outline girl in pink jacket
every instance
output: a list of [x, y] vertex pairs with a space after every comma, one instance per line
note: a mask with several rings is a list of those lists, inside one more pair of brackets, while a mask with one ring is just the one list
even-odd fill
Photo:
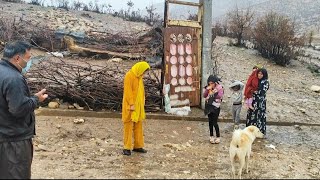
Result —
[[[224, 93], [224, 89], [223, 88], [219, 83], [220, 79], [216, 76], [210, 75], [208, 78], [207, 82], [207, 86], [204, 87], [203, 97], [205, 98], [205, 108], [204, 112], [208, 117], [209, 123], [210, 137], [209, 139], [211, 144], [216, 143], [220, 143], [220, 134], [219, 127], [217, 122], [220, 112], [220, 107]], [[215, 128], [216, 134], [216, 138], [214, 138], [213, 133], [213, 127]]]

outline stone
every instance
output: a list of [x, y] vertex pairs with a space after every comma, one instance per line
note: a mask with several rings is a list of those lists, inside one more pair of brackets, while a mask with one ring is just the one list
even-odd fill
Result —
[[174, 154], [170, 153], [165, 155], [167, 156], [165, 157], [175, 158], [176, 156]]
[[108, 61], [115, 62], [122, 62], [124, 60], [120, 58], [113, 58]]
[[84, 40], [86, 36], [85, 32], [83, 31], [74, 31], [76, 32], [71, 32], [69, 35], [73, 37], [76, 41], [82, 43]]
[[182, 151], [185, 147], [186, 146], [182, 146], [178, 144], [167, 143], [162, 146], [167, 147], [171, 149], [172, 150], [178, 151]]
[[37, 146], [39, 150], [48, 151], [50, 150], [45, 146], [41, 144], [40, 144]]
[[61, 104], [59, 106], [60, 109], [68, 109], [69, 104], [65, 103]]
[[188, 147], [192, 147], [192, 146], [188, 141], [185, 146]]
[[57, 102], [49, 102], [48, 106], [49, 108], [53, 108], [54, 109], [59, 108], [59, 103]]
[[294, 128], [298, 130], [302, 130], [302, 128], [298, 125], [294, 125]]
[[320, 86], [313, 85], [310, 87], [311, 91], [319, 93], [320, 91]]
[[80, 106], [76, 103], [73, 104], [73, 105], [76, 109], [81, 110], [85, 109], [84, 108]]
[[85, 120], [83, 119], [74, 119], [73, 123], [74, 122], [76, 124], [80, 124], [85, 122]]
[[306, 112], [306, 110], [302, 108], [300, 108], [299, 111], [301, 111], [304, 115]]

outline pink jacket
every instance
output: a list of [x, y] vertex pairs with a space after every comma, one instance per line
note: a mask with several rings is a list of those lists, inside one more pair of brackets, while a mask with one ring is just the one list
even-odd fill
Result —
[[[218, 84], [217, 84], [215, 88], [216, 90], [217, 88], [217, 95], [215, 97], [215, 101], [217, 102], [221, 102], [222, 98], [224, 94], [224, 91], [222, 85]], [[207, 97], [209, 93], [209, 89], [208, 91], [205, 87], [203, 94], [203, 97], [206, 98], [207, 98]]]

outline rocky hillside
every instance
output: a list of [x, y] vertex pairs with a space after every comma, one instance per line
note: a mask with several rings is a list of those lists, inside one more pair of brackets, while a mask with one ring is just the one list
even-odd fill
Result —
[[[50, 51], [63, 51], [67, 49], [79, 52], [72, 46], [76, 46], [71, 40], [68, 42], [62, 39], [66, 35], [71, 36], [75, 41], [95, 53], [87, 52], [81, 54], [85, 56], [92, 56], [96, 55], [97, 50], [106, 50], [111, 52], [105, 52], [103, 56], [122, 57], [124, 55], [129, 58], [149, 58], [154, 55], [159, 53], [162, 48], [161, 41], [161, 28], [157, 31], [152, 27], [143, 22], [138, 22], [126, 21], [121, 18], [115, 17], [111, 15], [85, 11], [81, 11], [67, 10], [59, 8], [38, 6], [27, 4], [5, 2], [0, 0], [0, 51], [3, 47], [2, 44], [13, 39], [25, 39]], [[124, 53], [134, 53], [132, 54], [122, 54]], [[102, 56], [94, 56], [98, 58]]]
[[90, 35], [91, 34], [97, 34], [101, 33], [106, 34], [125, 34], [129, 35], [148, 32], [151, 27], [144, 23], [129, 22], [119, 18], [106, 14], [100, 14], [92, 12], [82, 11], [75, 11], [71, 10], [67, 11], [63, 9], [56, 8], [50, 7], [44, 7], [27, 4], [11, 3], [0, 1], [0, 7], [1, 11], [0, 15], [0, 19], [3, 18], [7, 19], [12, 22], [14, 17], [16, 23], [19, 21], [25, 21], [36, 30], [41, 27], [46, 27], [53, 30], [62, 30], [66, 32]]
[[[222, 76], [222, 83], [226, 88], [231, 82], [231, 80], [239, 80], [245, 83], [249, 75], [252, 71], [252, 67], [256, 64], [262, 64], [267, 68], [269, 76], [270, 88], [267, 94], [267, 103], [268, 119], [272, 121], [289, 122], [320, 123], [320, 94], [310, 90], [313, 85], [320, 86], [320, 77], [313, 74], [308, 70], [306, 65], [296, 60], [293, 60], [291, 65], [287, 67], [279, 66], [261, 57], [257, 51], [253, 50], [229, 46], [228, 45], [228, 38], [221, 37], [217, 37], [214, 42], [215, 46], [221, 48], [218, 59], [219, 63], [219, 75]], [[225, 93], [228, 98], [224, 98], [225, 102], [222, 107], [223, 111], [223, 116], [231, 117], [230, 110], [231, 105], [229, 99], [231, 92], [227, 87]], [[246, 111], [244, 108], [241, 113], [241, 119], [245, 119], [246, 115]]]
[[296, 23], [298, 32], [299, 33], [301, 34], [308, 31], [313, 30], [318, 34], [320, 33], [320, 1], [316, 0], [270, 0], [253, 6], [254, 11], [257, 12], [257, 15], [263, 15], [271, 11], [283, 14], [289, 16]]
[[[255, 13], [258, 17], [264, 15], [269, 12], [272, 11], [289, 16], [291, 18], [296, 22], [297, 28], [297, 33], [301, 34], [308, 31], [313, 30], [318, 34], [320, 34], [320, 1], [316, 0], [226, 0], [222, 1], [218, 0], [213, 0], [213, 17], [214, 21], [220, 21], [224, 19], [226, 14], [237, 6], [241, 9], [241, 8], [245, 9], [250, 6]], [[171, 5], [170, 14], [172, 18], [181, 18], [186, 19], [189, 14], [193, 14], [197, 12], [197, 8], [191, 8], [187, 6], [175, 5]], [[156, 3], [157, 13], [163, 16], [164, 3]], [[200, 2], [197, 0], [188, 0], [194, 2]], [[315, 36], [320, 39], [320, 36]]]

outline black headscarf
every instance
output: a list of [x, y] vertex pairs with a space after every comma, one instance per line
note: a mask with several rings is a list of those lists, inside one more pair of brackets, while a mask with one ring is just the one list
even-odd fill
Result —
[[219, 76], [214, 75], [210, 75], [207, 80], [207, 84], [209, 84], [209, 82], [210, 82], [218, 83], [218, 85], [220, 80], [221, 82], [221, 78], [217, 77]]
[[260, 69], [258, 69], [257, 73], [262, 72], [263, 75], [262, 79], [259, 80], [269, 79], [268, 78], [268, 74], [266, 69], [264, 68]]

